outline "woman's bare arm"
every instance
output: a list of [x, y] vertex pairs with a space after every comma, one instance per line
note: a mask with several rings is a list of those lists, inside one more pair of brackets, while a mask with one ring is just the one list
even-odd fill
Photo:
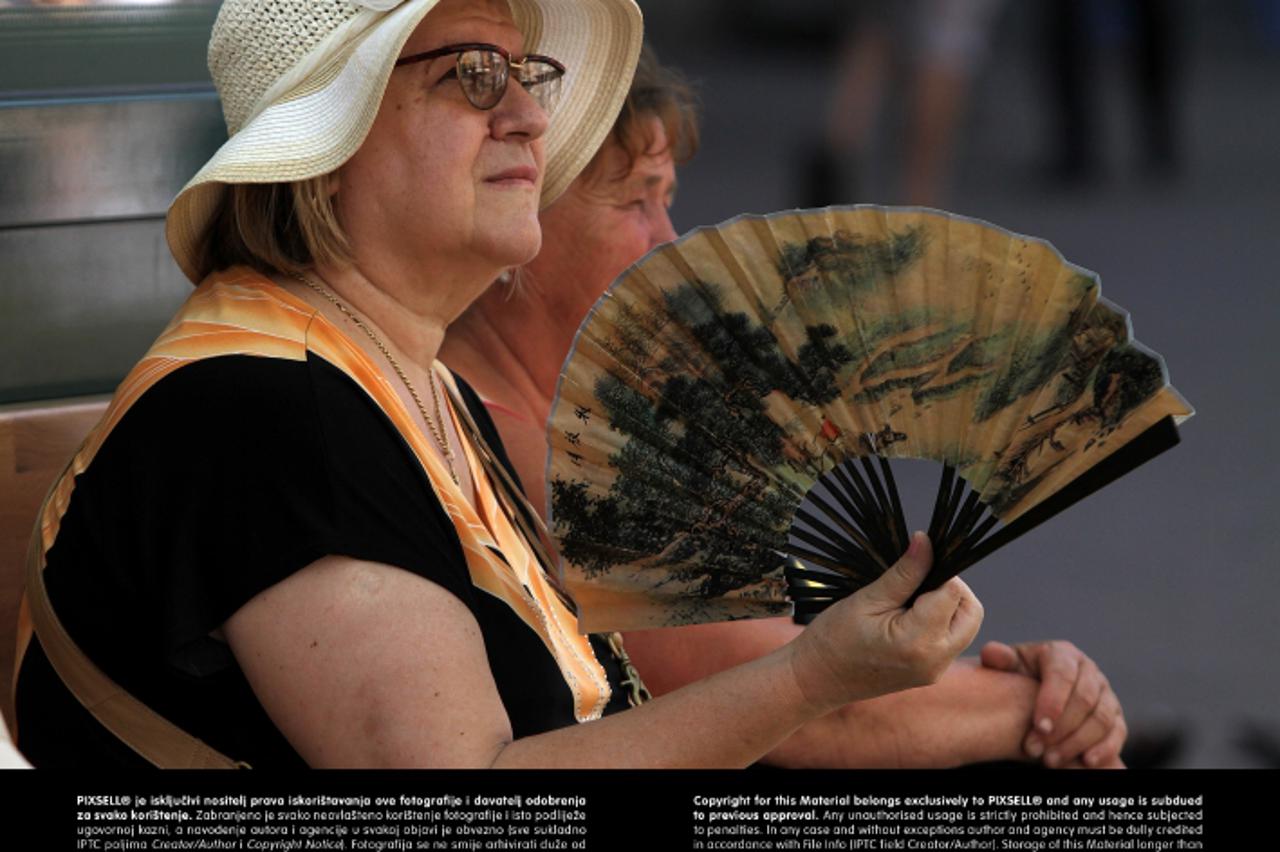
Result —
[[926, 539], [880, 582], [833, 608], [799, 638], [745, 665], [734, 667], [642, 706], [604, 719], [513, 741], [509, 722], [488, 668], [483, 639], [469, 609], [443, 588], [400, 569], [338, 557], [324, 558], [252, 599], [225, 623], [226, 638], [268, 714], [306, 761], [315, 766], [512, 767], [521, 766], [742, 766], [754, 762], [802, 725], [854, 700], [932, 682], [973, 638], [981, 621], [981, 605], [959, 580], [920, 598], [909, 611], [900, 608], [926, 573], [930, 561]]

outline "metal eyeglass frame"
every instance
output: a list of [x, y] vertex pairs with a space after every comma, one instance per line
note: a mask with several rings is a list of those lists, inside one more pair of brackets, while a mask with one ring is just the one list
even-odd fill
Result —
[[[504, 97], [514, 69], [520, 71], [531, 61], [548, 64], [557, 72], [556, 76], [545, 82], [557, 82], [565, 76], [566, 68], [562, 63], [551, 57], [538, 54], [528, 54], [521, 60], [513, 60], [507, 50], [497, 45], [486, 43], [461, 43], [446, 46], [432, 50], [403, 57], [395, 61], [393, 68], [417, 63], [452, 54], [458, 55], [455, 65], [457, 70], [459, 85], [470, 104], [480, 110], [490, 110], [496, 107]], [[461, 55], [471, 51], [487, 51], [495, 53], [502, 57], [507, 69], [502, 88], [493, 103], [486, 105], [475, 101], [472, 94], [463, 83], [463, 71], [461, 67]], [[525, 82], [516, 77], [523, 87]]]

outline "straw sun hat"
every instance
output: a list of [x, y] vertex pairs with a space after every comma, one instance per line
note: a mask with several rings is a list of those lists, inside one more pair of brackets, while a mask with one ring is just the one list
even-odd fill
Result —
[[[410, 34], [439, 0], [224, 0], [212, 31], [208, 57], [230, 138], [174, 199], [166, 219], [166, 238], [176, 261], [189, 280], [197, 281], [199, 249], [227, 184], [291, 182], [330, 173], [359, 149], [374, 119], [394, 63]], [[542, 199], [544, 207], [561, 194], [591, 158], [605, 138], [625, 98], [641, 46], [642, 18], [633, 0], [508, 0], [516, 26], [523, 32], [525, 50], [554, 56], [567, 66], [559, 104], [544, 139], [546, 160]]]

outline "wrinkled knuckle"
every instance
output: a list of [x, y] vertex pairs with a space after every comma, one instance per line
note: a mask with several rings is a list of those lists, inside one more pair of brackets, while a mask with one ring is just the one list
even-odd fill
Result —
[[1042, 680], [1053, 679], [1069, 682], [1075, 681], [1073, 670], [1068, 666], [1064, 665], [1057, 661], [1054, 661], [1042, 667]]

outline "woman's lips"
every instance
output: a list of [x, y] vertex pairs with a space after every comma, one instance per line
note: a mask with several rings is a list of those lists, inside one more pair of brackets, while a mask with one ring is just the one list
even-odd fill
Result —
[[536, 185], [539, 174], [537, 168], [530, 166], [521, 166], [508, 169], [486, 178], [486, 182], [502, 186], [510, 186], [515, 187]]

